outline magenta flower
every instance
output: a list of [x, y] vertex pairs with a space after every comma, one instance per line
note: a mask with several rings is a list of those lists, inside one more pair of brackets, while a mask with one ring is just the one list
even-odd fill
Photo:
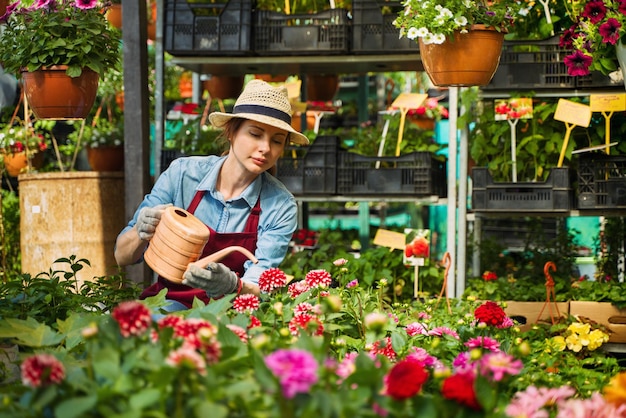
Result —
[[428, 331], [426, 326], [424, 324], [417, 322], [413, 322], [409, 324], [405, 328], [407, 335], [411, 336], [422, 335], [428, 335]]
[[75, 0], [75, 5], [77, 8], [85, 10], [92, 9], [98, 6], [98, 1], [96, 0]]
[[353, 288], [358, 286], [358, 281], [359, 280], [355, 279], [346, 284], [346, 288], [348, 289]]
[[577, 50], [572, 54], [568, 55], [564, 57], [564, 62], [568, 68], [568, 74], [571, 76], [582, 76], [590, 74], [589, 68], [593, 60], [591, 56], [584, 54], [581, 50]]
[[449, 335], [455, 338], [456, 339], [460, 339], [458, 333], [454, 330], [450, 328], [446, 327], [436, 327], [429, 331], [427, 335], [434, 336], [438, 336]]
[[304, 293], [310, 289], [307, 283], [303, 280], [293, 283], [289, 284], [288, 289], [288, 293], [290, 297], [294, 299], [301, 294]]
[[36, 354], [25, 359], [21, 366], [21, 378], [24, 385], [36, 388], [53, 384], [60, 384], [65, 378], [65, 369], [63, 365], [57, 358], [50, 354]]
[[622, 26], [617, 19], [613, 18], [609, 18], [606, 22], [599, 26], [598, 30], [600, 34], [603, 37], [602, 42], [611, 44], [615, 45], [619, 39], [620, 35], [620, 30]]
[[582, 14], [583, 17], [588, 19], [591, 23], [595, 24], [601, 21], [605, 18], [607, 9], [602, 0], [593, 0], [587, 3]]
[[318, 365], [313, 355], [306, 351], [295, 349], [281, 349], [265, 357], [265, 364], [278, 379], [282, 389], [283, 396], [289, 400], [299, 393], [307, 393], [310, 389], [318, 380], [317, 370]]

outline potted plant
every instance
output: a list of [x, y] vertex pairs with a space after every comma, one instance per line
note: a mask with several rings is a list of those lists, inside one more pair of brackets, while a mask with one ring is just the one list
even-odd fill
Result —
[[120, 117], [116, 119], [110, 118], [97, 118], [91, 123], [76, 124], [75, 130], [68, 135], [68, 140], [80, 145], [86, 149], [87, 157], [90, 166], [93, 171], [123, 171], [124, 163], [124, 119]]
[[421, 59], [426, 71], [435, 85], [442, 86], [454, 86], [487, 85], [491, 79], [498, 65], [504, 34], [512, 27], [518, 6], [514, 1], [497, 1], [435, 0], [427, 2], [416, 0], [409, 0], [393, 24], [400, 29], [400, 35], [419, 42]]
[[[623, 11], [623, 5], [621, 1], [615, 0], [595, 0], [587, 2], [571, 2], [569, 12], [571, 19], [575, 23], [562, 34], [560, 40], [560, 45], [574, 51], [570, 54], [564, 57], [564, 62], [568, 69], [568, 74], [572, 76], [582, 76], [587, 75], [594, 70], [608, 74], [618, 69], [620, 52], [624, 48], [620, 39], [624, 34], [624, 28], [626, 24], [626, 16]], [[625, 71], [624, 66], [621, 73]]]
[[[42, 167], [43, 162], [44, 152], [48, 147], [48, 138], [44, 131], [20, 122], [19, 124], [9, 123], [0, 128], [0, 166], [11, 176], [16, 177], [25, 170]], [[42, 124], [36, 123], [36, 127], [40, 128]]]
[[[3, 16], [4, 30], [0, 36], [0, 59], [6, 71], [22, 76], [27, 99], [36, 116], [41, 119], [85, 118], [93, 106], [99, 79], [109, 67], [114, 67], [120, 58], [119, 49], [120, 33], [107, 23], [105, 13], [109, 3], [93, 0], [21, 0], [7, 7], [7, 13]], [[56, 103], [60, 97], [68, 108]], [[48, 81], [56, 83], [51, 88]], [[77, 97], [71, 95], [78, 91]]]

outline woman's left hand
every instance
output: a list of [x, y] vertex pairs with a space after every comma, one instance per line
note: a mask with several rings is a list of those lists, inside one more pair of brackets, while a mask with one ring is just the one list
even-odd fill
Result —
[[239, 286], [239, 279], [236, 274], [222, 263], [211, 263], [205, 268], [200, 267], [192, 263], [188, 267], [183, 276], [182, 284], [205, 290], [208, 296], [212, 298], [220, 297], [224, 295], [236, 292]]

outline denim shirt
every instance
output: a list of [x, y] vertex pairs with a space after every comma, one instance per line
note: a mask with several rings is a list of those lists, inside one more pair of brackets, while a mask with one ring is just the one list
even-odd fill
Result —
[[210, 156], [178, 158], [172, 162], [169, 168], [160, 175], [151, 192], [147, 194], [127, 226], [122, 230], [121, 235], [135, 225], [140, 210], [144, 207], [151, 207], [168, 203], [187, 210], [197, 190], [206, 190], [205, 195], [193, 214], [211, 228], [219, 233], [243, 232], [249, 214], [259, 198], [261, 199], [261, 211], [259, 221], [257, 245], [255, 256], [258, 260], [257, 265], [247, 260], [244, 265], [245, 274], [241, 279], [257, 284], [260, 274], [268, 268], [277, 267], [283, 260], [288, 249], [288, 245], [297, 226], [297, 204], [293, 196], [282, 183], [269, 173], [262, 173], [246, 188], [240, 196], [225, 201], [221, 193], [215, 189], [219, 172], [226, 157]]

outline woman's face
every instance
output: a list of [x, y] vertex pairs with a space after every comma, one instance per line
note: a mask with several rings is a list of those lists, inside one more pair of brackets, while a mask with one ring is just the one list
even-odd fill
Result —
[[287, 140], [288, 132], [284, 130], [262, 123], [250, 120], [245, 120], [235, 132], [231, 139], [231, 147], [230, 152], [248, 171], [258, 174], [269, 169], [275, 165], [278, 159], [283, 153]]

